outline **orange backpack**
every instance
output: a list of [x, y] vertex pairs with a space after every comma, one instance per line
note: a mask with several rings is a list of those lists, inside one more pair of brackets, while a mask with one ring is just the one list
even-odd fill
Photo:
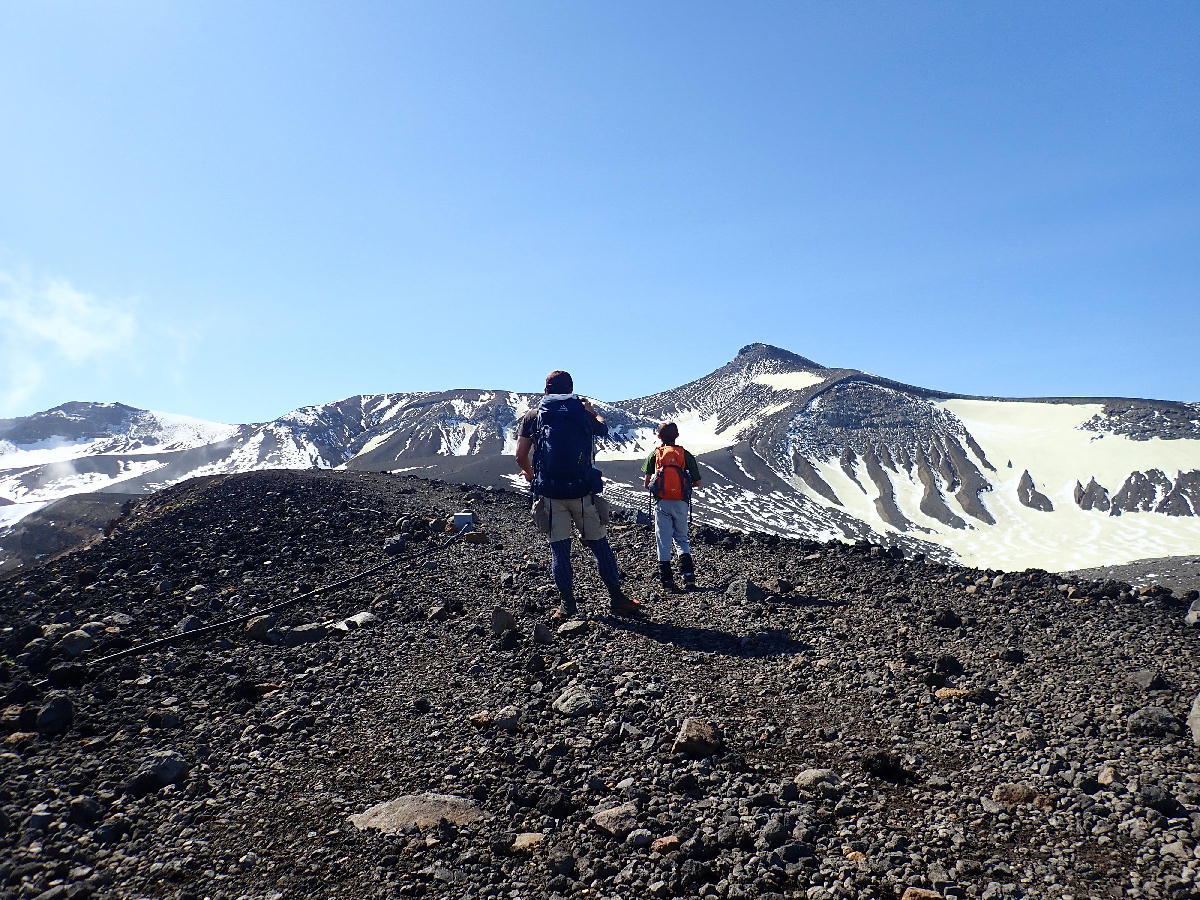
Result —
[[691, 478], [686, 466], [686, 456], [683, 448], [675, 445], [657, 447], [655, 454], [655, 474], [651, 487], [654, 497], [661, 500], [684, 500], [690, 502], [691, 496]]

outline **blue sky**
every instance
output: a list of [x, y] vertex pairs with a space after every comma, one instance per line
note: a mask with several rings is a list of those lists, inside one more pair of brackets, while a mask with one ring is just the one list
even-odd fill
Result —
[[945, 390], [996, 395], [1118, 395], [1200, 400], [1200, 126], [1200, 4], [1192, 2], [594, 3], [0, 2], [0, 416], [25, 414], [71, 399], [111, 400], [225, 421], [254, 421], [355, 393], [473, 386], [536, 390], [548, 368], [571, 368], [582, 391], [610, 400], [651, 393], [709, 372], [753, 340], [775, 343], [817, 360]]

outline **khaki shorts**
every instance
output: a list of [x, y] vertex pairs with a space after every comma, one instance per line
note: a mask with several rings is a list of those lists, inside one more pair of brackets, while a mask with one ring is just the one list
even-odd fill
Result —
[[546, 498], [550, 508], [550, 531], [547, 539], [550, 543], [571, 538], [576, 528], [586, 542], [606, 538], [606, 529], [599, 510], [591, 495], [583, 498], [566, 500]]

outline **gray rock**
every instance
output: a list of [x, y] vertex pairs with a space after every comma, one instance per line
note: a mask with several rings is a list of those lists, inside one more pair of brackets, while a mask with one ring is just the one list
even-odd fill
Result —
[[37, 714], [35, 725], [39, 733], [46, 735], [60, 734], [68, 729], [74, 720], [75, 712], [74, 704], [66, 694], [58, 692], [53, 692], [48, 696], [46, 701]]
[[94, 638], [86, 631], [81, 629], [68, 632], [56, 643], [55, 649], [71, 659], [77, 657], [94, 645]]
[[38, 803], [31, 811], [25, 822], [25, 829], [29, 831], [38, 832], [44, 831], [55, 821], [56, 817], [46, 803]]
[[374, 829], [389, 834], [400, 834], [410, 827], [428, 828], [435, 827], [443, 820], [459, 825], [467, 825], [489, 819], [491, 815], [480, 808], [472, 801], [462, 797], [432, 793], [424, 793], [403, 796], [373, 806], [361, 813], [349, 816], [349, 821], [356, 827], [363, 830]]
[[496, 715], [494, 720], [494, 724], [497, 729], [512, 733], [517, 732], [519, 725], [519, 710], [514, 706], [507, 706], [499, 711]]
[[570, 687], [559, 696], [553, 703], [554, 710], [569, 717], [579, 717], [598, 711], [600, 706], [596, 700], [578, 687]]
[[603, 832], [622, 841], [638, 827], [638, 809], [636, 801], [629, 801], [621, 805], [595, 812], [590, 819], [594, 826]]
[[362, 628], [374, 625], [379, 622], [378, 616], [369, 611], [362, 611], [343, 620], [345, 625], [352, 629]]
[[329, 628], [323, 623], [309, 623], [295, 628], [282, 628], [274, 629], [268, 633], [277, 641], [285, 646], [291, 647], [319, 641], [325, 639], [329, 633]]
[[204, 623], [201, 619], [194, 615], [187, 615], [176, 624], [175, 629], [177, 633], [182, 633], [202, 627]]
[[1130, 734], [1139, 736], [1158, 737], [1166, 737], [1181, 734], [1182, 726], [1178, 718], [1165, 708], [1157, 706], [1150, 706], [1141, 709], [1130, 715], [1127, 721], [1127, 728]]
[[547, 625], [541, 621], [535, 624], [532, 634], [532, 639], [534, 643], [543, 644], [550, 644], [554, 642], [554, 637], [553, 633]]
[[1169, 685], [1162, 675], [1153, 670], [1140, 670], [1132, 672], [1128, 675], [1126, 680], [1130, 683], [1144, 690], [1150, 691], [1166, 689]]
[[518, 626], [516, 618], [512, 612], [502, 607], [497, 606], [493, 608], [490, 618], [491, 629], [494, 636], [499, 636], [508, 631], [515, 631]]
[[686, 718], [681, 725], [672, 747], [672, 752], [698, 758], [710, 756], [720, 752], [723, 745], [722, 736], [719, 729], [713, 724], [697, 718]]
[[737, 579], [730, 584], [726, 590], [726, 594], [732, 599], [753, 602], [760, 602], [768, 598], [768, 592], [750, 579]]
[[580, 636], [586, 633], [590, 629], [587, 620], [577, 619], [566, 621], [558, 627], [557, 634], [563, 637], [571, 637]]
[[647, 829], [643, 828], [636, 828], [629, 833], [625, 840], [630, 846], [637, 847], [645, 847], [650, 845], [654, 839], [653, 833]]
[[178, 751], [166, 750], [150, 754], [143, 762], [126, 787], [126, 792], [138, 796], [152, 792], [180, 780], [189, 771], [189, 763]]
[[1184, 621], [1186, 625], [1194, 627], [1200, 627], [1200, 598], [1192, 602], [1187, 613], [1185, 614]]
[[1200, 746], [1200, 693], [1194, 700], [1188, 717], [1187, 722], [1194, 743]]
[[841, 783], [841, 779], [834, 770], [825, 768], [815, 768], [802, 771], [794, 779], [796, 786], [803, 790], [810, 791], [818, 791], [827, 786], [836, 788]]
[[266, 614], [253, 617], [246, 622], [245, 627], [245, 632], [247, 636], [254, 640], [265, 641], [268, 639], [268, 633], [275, 627], [276, 619], [274, 615], [270, 614]]

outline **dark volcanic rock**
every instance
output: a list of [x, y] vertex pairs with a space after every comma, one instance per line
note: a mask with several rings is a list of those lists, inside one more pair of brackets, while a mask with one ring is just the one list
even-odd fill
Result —
[[60, 734], [68, 729], [74, 721], [75, 713], [75, 706], [70, 697], [64, 693], [51, 693], [44, 704], [37, 713], [36, 722], [37, 729], [40, 733], [50, 735]]
[[[641, 621], [596, 615], [568, 637], [545, 627], [556, 598], [545, 548], [530, 531], [524, 496], [384, 474], [317, 470], [217, 477], [177, 485], [138, 504], [104, 541], [0, 582], [0, 678], [0, 894], [31, 898], [60, 888], [91, 897], [365, 896], [550, 900], [590, 892], [598, 897], [897, 898], [914, 885], [981, 897], [1187, 896], [1199, 836], [1194, 740], [1200, 741], [1200, 699], [1184, 729], [1184, 713], [1200, 692], [1195, 629], [1180, 625], [1188, 602], [1152, 587], [1140, 592], [1110, 575], [1085, 578], [1040, 572], [998, 573], [905, 558], [887, 548], [697, 530], [696, 560], [703, 590], [680, 596], [656, 591], [651, 531], [625, 522], [608, 534], [629, 591], [648, 611]], [[167, 635], [186, 614], [210, 623], [246, 615], [336, 581], [342, 585], [280, 609], [258, 638], [235, 626], [100, 667], [82, 665], [117, 642], [142, 643]], [[883, 474], [914, 471], [923, 446], [938, 485], [959, 492], [968, 473], [951, 448], [865, 437], [855, 460], [873, 451]], [[392, 797], [442, 794], [473, 806], [480, 818], [456, 822], [442, 810], [402, 817], [390, 832], [346, 821]], [[678, 722], [721, 722], [722, 752], [697, 756], [674, 752]], [[466, 506], [489, 532], [489, 544], [441, 546], [444, 524]], [[77, 715], [64, 732], [38, 734], [37, 715], [55, 696], [68, 699]], [[588, 559], [575, 570], [581, 609], [601, 609], [608, 599]], [[53, 648], [71, 631], [88, 633], [96, 645], [72, 663]], [[319, 622], [323, 638], [290, 646], [261, 639]], [[493, 607], [510, 610], [516, 627], [492, 634]], [[355, 582], [342, 581], [385, 560], [396, 565]], [[398, 530], [410, 538], [392, 557], [382, 547]], [[593, 817], [624, 806], [607, 832]], [[1022, 803], [996, 787], [1023, 784]]]
[[1053, 504], [1048, 497], [1038, 491], [1028, 470], [1025, 470], [1020, 479], [1017, 490], [1019, 499], [1022, 504], [1030, 508], [1046, 512], [1053, 512], [1054, 508]]
[[1077, 481], [1074, 493], [1075, 502], [1083, 509], [1088, 510], [1094, 509], [1107, 512], [1110, 508], [1109, 494], [1106, 488], [1099, 484], [1093, 476], [1086, 487]]
[[723, 742], [720, 729], [711, 723], [697, 718], [687, 718], [682, 723], [672, 745], [672, 752], [698, 758], [709, 756], [718, 753], [722, 750]]
[[1149, 706], [1138, 710], [1128, 717], [1127, 727], [1130, 734], [1142, 736], [1161, 737], [1173, 736], [1182, 733], [1183, 728], [1179, 719], [1167, 709], [1157, 706]]
[[150, 754], [141, 764], [126, 786], [126, 792], [135, 796], [141, 796], [174, 783], [187, 774], [189, 767], [187, 760], [177, 751], [167, 750]]

